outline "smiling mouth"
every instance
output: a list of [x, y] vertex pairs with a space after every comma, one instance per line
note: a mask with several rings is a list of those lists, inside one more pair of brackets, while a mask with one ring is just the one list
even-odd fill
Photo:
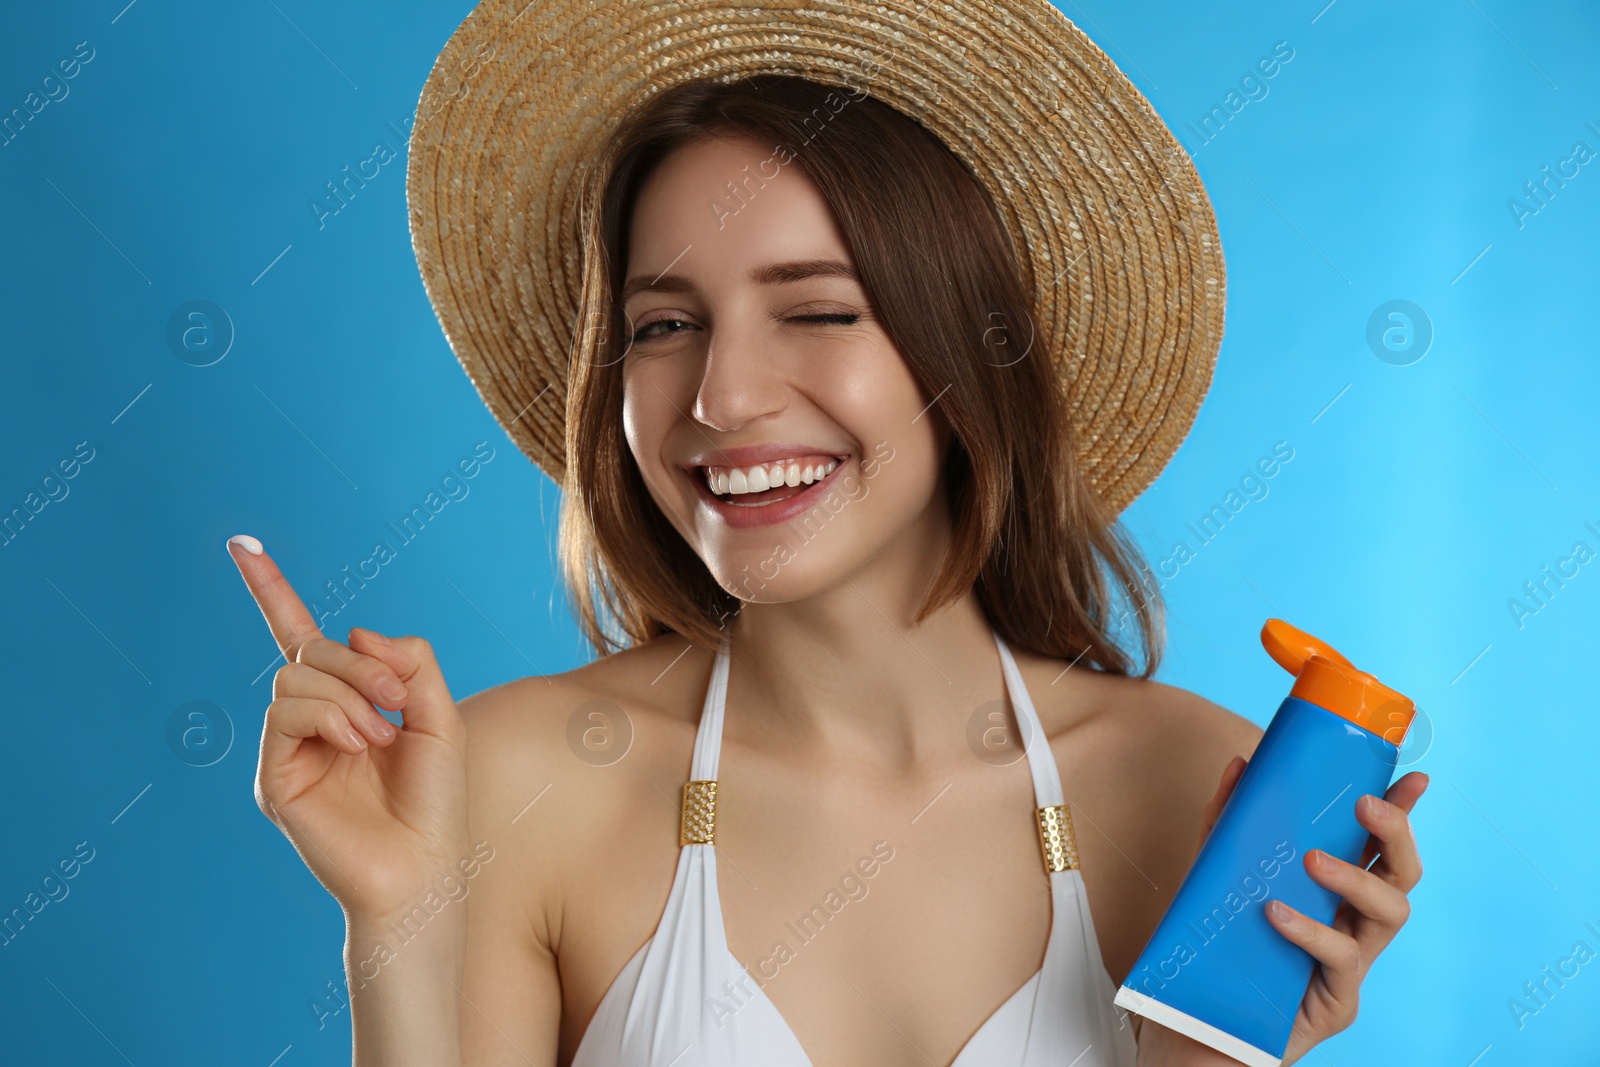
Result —
[[720, 504], [740, 508], [760, 507], [796, 497], [827, 480], [848, 457], [834, 457], [825, 464], [774, 464], [764, 466], [763, 473], [769, 478], [782, 479], [765, 489], [734, 492], [734, 485], [744, 489], [748, 484], [747, 473], [751, 468], [736, 472], [730, 468], [696, 467], [690, 475], [698, 480], [705, 492]]

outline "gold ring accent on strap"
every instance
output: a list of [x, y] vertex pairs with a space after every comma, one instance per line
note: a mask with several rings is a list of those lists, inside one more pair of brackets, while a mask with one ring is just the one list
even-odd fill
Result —
[[680, 847], [686, 844], [714, 844], [716, 817], [717, 780], [690, 780], [683, 785], [681, 812]]
[[1080, 868], [1070, 814], [1066, 804], [1037, 808], [1037, 820], [1044, 863], [1048, 873]]

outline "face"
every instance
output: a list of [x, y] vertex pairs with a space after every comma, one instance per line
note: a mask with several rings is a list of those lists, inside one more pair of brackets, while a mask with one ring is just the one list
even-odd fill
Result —
[[[730, 134], [685, 146], [664, 160], [640, 190], [629, 238], [625, 293], [624, 422], [628, 443], [656, 504], [730, 594], [749, 602], [782, 602], [810, 596], [843, 583], [873, 560], [898, 560], [904, 568], [937, 548], [950, 527], [937, 479], [950, 431], [932, 397], [924, 394], [877, 319], [826, 200], [787, 151]], [[925, 581], [926, 567], [909, 567]]]

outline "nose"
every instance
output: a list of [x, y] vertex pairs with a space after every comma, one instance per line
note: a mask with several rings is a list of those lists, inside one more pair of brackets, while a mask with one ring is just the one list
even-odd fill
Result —
[[709, 337], [692, 415], [704, 425], [725, 432], [734, 432], [753, 420], [782, 411], [788, 402], [788, 384], [771, 346], [754, 323], [729, 322], [726, 315]]

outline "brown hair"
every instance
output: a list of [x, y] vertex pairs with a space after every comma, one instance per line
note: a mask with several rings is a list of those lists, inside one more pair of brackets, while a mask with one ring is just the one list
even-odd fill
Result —
[[[635, 197], [653, 170], [669, 153], [714, 134], [739, 133], [787, 150], [828, 201], [849, 246], [877, 318], [954, 433], [942, 473], [953, 520], [953, 544], [919, 606], [917, 623], [972, 587], [991, 623], [1010, 645], [1117, 674], [1133, 674], [1133, 644], [1146, 653], [1141, 678], [1152, 675], [1160, 658], [1163, 610], [1159, 591], [1137, 547], [1083, 479], [1072, 444], [1065, 390], [1052, 359], [1030, 356], [1034, 303], [999, 215], [967, 166], [922, 125], [863, 92], [784, 75], [757, 75], [730, 82], [694, 81], [660, 92], [623, 120], [587, 191], [584, 280], [570, 369], [566, 443], [568, 462], [559, 537], [562, 566], [584, 635], [602, 655], [670, 631], [712, 648], [741, 601], [724, 590], [655, 504], [627, 446], [623, 430], [621, 361], [628, 338], [617, 296], [625, 280], [628, 229]], [[1116, 639], [1131, 615], [1137, 640]]]

